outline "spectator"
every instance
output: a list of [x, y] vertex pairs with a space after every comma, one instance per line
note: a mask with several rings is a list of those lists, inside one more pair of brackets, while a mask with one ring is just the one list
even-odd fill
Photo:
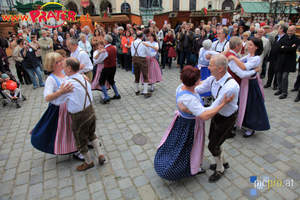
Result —
[[38, 77], [39, 81], [39, 85], [40, 87], [44, 87], [44, 84], [42, 74], [39, 65], [40, 65], [37, 58], [36, 59], [35, 51], [38, 49], [32, 45], [25, 40], [23, 43], [23, 49], [21, 49], [20, 54], [22, 55], [23, 59], [23, 66], [29, 75], [31, 80], [33, 84], [33, 89], [35, 89], [39, 86], [38, 85], [35, 78], [35, 73]]
[[[41, 49], [42, 63], [44, 66], [45, 62], [45, 58], [47, 53], [52, 52], [53, 52], [53, 40], [51, 38], [47, 37], [47, 32], [44, 30], [41, 31], [42, 36], [38, 41], [39, 45]], [[45, 69], [44, 68], [44, 73], [48, 72]]]
[[58, 27], [58, 35], [62, 37], [63, 38], [64, 37], [64, 33], [62, 29], [62, 27]]
[[131, 50], [131, 44], [134, 40], [134, 39], [131, 35], [130, 31], [126, 31], [125, 36], [122, 37], [121, 43], [123, 47], [123, 53], [124, 57], [125, 69], [127, 71], [131, 71], [132, 67], [132, 58], [130, 48]]
[[78, 42], [78, 46], [86, 52], [89, 56], [92, 62], [91, 53], [92, 47], [90, 42], [86, 40], [86, 35], [84, 34], [80, 34], [80, 41]]
[[229, 45], [229, 43], [227, 39], [226, 38], [227, 34], [228, 35], [227, 29], [220, 29], [217, 34], [217, 36], [218, 36], [216, 41], [214, 42], [213, 43], [211, 49], [212, 50], [220, 53], [228, 49]]
[[170, 48], [174, 48], [175, 42], [174, 38], [173, 37], [173, 33], [170, 29], [165, 37], [163, 43], [164, 41], [164, 49], [161, 51], [165, 52], [164, 55], [162, 66], [162, 69], [166, 68], [165, 67], [165, 65], [168, 59], [169, 59], [169, 69], [171, 69], [172, 61], [172, 57], [169, 57], [169, 50]]
[[[199, 38], [196, 38], [194, 44], [194, 50], [197, 57], [198, 59], [199, 55], [199, 52], [202, 46], [202, 44], [204, 41], [204, 40], [208, 39], [207, 36], [207, 34], [206, 29], [202, 29], [200, 32], [200, 34]], [[197, 32], [197, 29], [196, 30]]]
[[135, 39], [134, 40], [136, 39], [136, 35], [134, 29], [130, 29], [131, 36]]
[[206, 35], [207, 39], [211, 39], [209, 40], [213, 41], [215, 37], [215, 35], [211, 29], [212, 28], [208, 25], [204, 26], [204, 27], [206, 31], [207, 35], [207, 37]]
[[87, 26], [86, 26], [83, 28], [84, 32], [84, 33], [86, 37], [86, 42], [87, 40], [90, 44], [91, 43], [93, 36], [91, 33], [90, 28]]
[[118, 28], [118, 31], [119, 33], [117, 37], [117, 56], [119, 60], [120, 64], [119, 67], [121, 66], [122, 69], [126, 68], [125, 67], [124, 59], [123, 50], [123, 46], [121, 42], [122, 40], [123, 35], [124, 37], [124, 29], [122, 26]]
[[[23, 39], [20, 38], [16, 40], [17, 45], [14, 49], [13, 54], [13, 60], [14, 60], [17, 73], [18, 78], [20, 83], [23, 84], [25, 83], [24, 82], [28, 85], [32, 84], [29, 76], [25, 69], [24, 70], [23, 63], [23, 58], [21, 54], [20, 55], [20, 51], [23, 47]], [[24, 78], [24, 80], [22, 79]]]
[[255, 26], [251, 25], [253, 26], [250, 26], [249, 33], [250, 31], [250, 35], [249, 39], [251, 39], [251, 38], [255, 36], [253, 35], [257, 33], [255, 29]]
[[71, 33], [67, 32], [64, 34], [64, 38], [62, 48], [66, 53], [66, 56], [69, 57], [70, 57], [70, 53], [71, 53], [68, 48], [66, 44], [66, 41], [70, 38], [70, 34]]
[[248, 53], [248, 42], [249, 42], [248, 38], [250, 37], [250, 33], [248, 32], [244, 32], [242, 35], [243, 40], [242, 41], [242, 47], [239, 53], [238, 54], [239, 57], [243, 57], [247, 55]]
[[194, 38], [194, 34], [190, 31], [190, 24], [188, 24], [187, 23], [186, 28], [182, 28], [182, 30], [179, 37], [180, 45], [179, 44], [180, 56], [180, 71], [182, 71], [184, 62], [186, 59], [186, 64], [189, 65], [190, 65], [190, 53], [192, 49], [193, 45]]
[[35, 51], [36, 57], [40, 63], [40, 66], [39, 64], [41, 71], [43, 71], [42, 60], [41, 53], [41, 49], [37, 40], [37, 35], [34, 35], [37, 33], [32, 33], [31, 37], [31, 41], [33, 42], [29, 43], [34, 46], [34, 48], [35, 46], [37, 50]]
[[167, 26], [166, 24], [162, 26], [164, 27], [159, 31], [158, 36], [160, 50], [161, 56], [161, 63], [162, 65], [165, 55], [165, 53], [163, 49], [165, 49], [164, 46], [164, 42], [165, 36], [166, 36], [168, 32]]
[[239, 26], [238, 29], [237, 34], [234, 36], [237, 36], [243, 39], [242, 34], [243, 36], [244, 31], [244, 27], [243, 26]]
[[62, 47], [59, 41], [58, 40], [58, 35], [54, 34], [52, 39], [53, 41], [53, 50], [55, 51], [61, 49], [62, 49]]
[[73, 39], [77, 39], [78, 38], [77, 34], [76, 34], [74, 29], [70, 29], [70, 37], [75, 38]]

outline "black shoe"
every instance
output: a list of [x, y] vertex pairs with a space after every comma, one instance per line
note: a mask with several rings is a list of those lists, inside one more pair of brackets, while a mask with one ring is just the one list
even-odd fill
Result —
[[254, 129], [250, 135], [244, 134], [243, 137], [246, 138], [250, 137], [251, 136], [255, 133]]
[[100, 101], [101, 104], [105, 104], [111, 101], [109, 100], [111, 99], [105, 99], [107, 100], [104, 99]]
[[151, 89], [150, 92], [153, 92], [154, 90], [155, 89]]
[[282, 94], [279, 98], [279, 99], [283, 99], [287, 98], [287, 94]]
[[291, 92], [298, 91], [298, 89], [294, 88], [290, 90], [293, 91]]
[[265, 78], [265, 75], [260, 75], [261, 80], [262, 79]]
[[271, 86], [269, 85], [264, 85], [264, 88], [269, 88]]
[[121, 98], [120, 94], [119, 96], [114, 95], [114, 96], [110, 98], [110, 100], [121, 99]]
[[[210, 164], [210, 165], [209, 169], [214, 170], [216, 170], [217, 165], [215, 164]], [[223, 164], [223, 167], [226, 169], [228, 169], [230, 166], [228, 162], [227, 162]]]
[[140, 91], [135, 92], [136, 95], [139, 95], [140, 93]]
[[277, 96], [283, 93], [280, 91], [276, 91], [278, 92], [275, 93], [273, 94]]
[[237, 129], [237, 127], [233, 127], [233, 129], [231, 130], [236, 131]]
[[33, 87], [34, 90], [38, 89], [36, 88], [38, 87]]
[[201, 171], [198, 172], [197, 175], [205, 173], [207, 171], [205, 169], [201, 168]]
[[150, 93], [144, 93], [144, 97], [147, 98], [151, 97], [153, 95]]
[[215, 171], [209, 178], [209, 182], [213, 183], [214, 182], [218, 181], [220, 179], [224, 172]]
[[275, 86], [274, 85], [273, 90], [277, 90], [277, 87]]
[[234, 138], [236, 135], [236, 133], [232, 131], [230, 131], [232, 132], [228, 134], [227, 139]]
[[294, 101], [295, 102], [299, 102], [300, 100], [300, 95], [298, 95]]
[[86, 160], [83, 158], [82, 159], [79, 157], [77, 156], [80, 154], [75, 155], [77, 154], [73, 153], [73, 158], [77, 160], [84, 161]]
[[21, 85], [24, 85], [24, 82], [20, 82]]
[[20, 103], [16, 103], [17, 108], [21, 108], [21, 104]]

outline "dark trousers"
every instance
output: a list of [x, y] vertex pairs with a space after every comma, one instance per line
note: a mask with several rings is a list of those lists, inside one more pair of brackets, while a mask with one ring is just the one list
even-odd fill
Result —
[[177, 64], [180, 65], [180, 57], [181, 59], [180, 54], [180, 52], [177, 48], [176, 52], [177, 50]]
[[273, 76], [274, 78], [273, 86], [276, 87], [277, 87], [277, 75], [276, 70], [277, 58], [271, 58], [268, 71], [268, 79], [266, 85], [271, 86], [273, 80]]
[[186, 58], [187, 61], [186, 64], [189, 65], [190, 65], [190, 55], [189, 48], [183, 48], [183, 51], [180, 51], [180, 69], [183, 69], [183, 64]]
[[[300, 70], [298, 67], [298, 73], [296, 81], [294, 85], [295, 90], [296, 89], [299, 89], [300, 87]], [[299, 64], [298, 62], [298, 66], [300, 66]]]
[[109, 83], [112, 87], [115, 83], [114, 78], [116, 71], [116, 66], [108, 68], [103, 68], [103, 69], [100, 76], [99, 80], [99, 84], [100, 86], [104, 86], [105, 85], [105, 81], [108, 80]]
[[237, 116], [237, 111], [230, 116], [228, 117], [223, 116], [218, 113], [211, 119], [210, 129], [209, 132], [209, 137], [208, 135], [209, 141], [208, 148], [214, 157], [219, 156], [220, 156], [221, 152], [221, 151], [220, 147], [226, 139], [229, 133], [231, 133], [231, 130], [236, 122]]
[[131, 71], [132, 69], [132, 56], [127, 54], [127, 53], [122, 55], [124, 55], [125, 70], [127, 71]]
[[[29, 75], [23, 66], [23, 63], [19, 62], [17, 64], [16, 62], [15, 68], [16, 66], [17, 75], [20, 83], [24, 83], [25, 80], [25, 82], [27, 85], [32, 84], [32, 82]], [[24, 80], [23, 79], [24, 77]]]
[[123, 53], [121, 54], [117, 54], [118, 58], [122, 68], [123, 70], [125, 68], [124, 57]]
[[265, 57], [262, 64], [262, 70], [260, 74], [260, 76], [265, 76], [266, 75], [267, 63], [268, 63], [267, 59], [268, 61], [267, 57]]
[[172, 62], [172, 58], [170, 57], [171, 58], [167, 57], [167, 54], [164, 58], [162, 66], [164, 68], [166, 63], [167, 63], [168, 60], [169, 62], [169, 68], [171, 68]]
[[163, 48], [160, 50], [161, 54], [161, 64], [163, 64], [164, 59], [165, 55], [165, 51], [163, 49], [165, 48]]
[[287, 95], [288, 85], [288, 80], [289, 72], [279, 72], [278, 70], [277, 74], [278, 90], [279, 91], [283, 93], [281, 94]]

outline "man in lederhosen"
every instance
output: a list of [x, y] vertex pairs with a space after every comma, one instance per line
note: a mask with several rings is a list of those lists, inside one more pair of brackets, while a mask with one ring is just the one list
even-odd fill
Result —
[[72, 119], [72, 130], [74, 135], [75, 141], [76, 146], [85, 159], [85, 163], [81, 165], [77, 166], [76, 171], [84, 171], [90, 168], [94, 167], [94, 163], [91, 158], [87, 144], [87, 140], [89, 140], [96, 151], [96, 155], [98, 159], [98, 164], [103, 164], [106, 160], [104, 156], [101, 152], [98, 139], [96, 135], [95, 136], [96, 120], [95, 111], [92, 105], [92, 95], [91, 86], [79, 72], [80, 64], [78, 60], [74, 58], [68, 58], [63, 61], [62, 67], [64, 71], [68, 78], [64, 85], [71, 83], [73, 86], [73, 92], [67, 93], [60, 96], [51, 102], [56, 105], [66, 103], [67, 109]]
[[138, 30], [137, 34], [137, 38], [131, 45], [131, 49], [132, 61], [134, 69], [135, 79], [135, 94], [139, 96], [140, 92], [138, 89], [140, 77], [140, 73], [141, 71], [143, 76], [144, 82], [144, 89], [143, 93], [141, 93], [142, 96], [143, 94], [145, 98], [151, 97], [151, 93], [148, 93], [148, 67], [147, 63], [146, 58], [147, 55], [152, 57], [156, 55], [156, 52], [151, 52], [150, 48], [143, 45], [143, 40], [142, 42], [143, 36], [143, 32]]
[[[234, 94], [234, 99], [220, 110], [211, 120], [211, 123], [208, 137], [209, 141], [208, 148], [214, 157], [216, 164], [211, 164], [209, 168], [216, 171], [209, 177], [209, 182], [215, 182], [220, 179], [226, 168], [229, 168], [229, 165], [225, 158], [224, 153], [224, 149], [223, 145], [222, 145], [230, 133], [232, 128], [236, 122], [237, 116], [238, 104], [237, 106], [239, 91], [239, 86], [238, 84], [227, 71], [228, 61], [226, 57], [221, 54], [212, 56], [209, 64], [209, 68], [211, 72], [211, 76], [202, 82], [202, 84], [196, 87], [195, 90], [199, 95], [206, 92], [211, 91], [214, 101], [211, 106], [212, 107], [219, 105], [222, 101], [225, 94], [229, 97]], [[179, 108], [184, 112], [188, 112], [190, 111], [178, 104]]]

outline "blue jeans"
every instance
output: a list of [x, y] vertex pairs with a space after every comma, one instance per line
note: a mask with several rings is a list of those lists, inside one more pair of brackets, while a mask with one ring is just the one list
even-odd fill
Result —
[[186, 58], [187, 61], [186, 64], [189, 65], [190, 65], [190, 55], [189, 48], [183, 48], [183, 51], [180, 51], [180, 69], [183, 69], [183, 64]]
[[41, 71], [39, 67], [37, 67], [33, 69], [29, 69], [25, 68], [30, 77], [31, 80], [33, 84], [33, 87], [36, 88], [38, 87], [38, 85], [35, 78], [35, 73], [38, 77], [39, 81], [39, 86], [42, 87], [44, 86], [44, 84], [42, 75]]

